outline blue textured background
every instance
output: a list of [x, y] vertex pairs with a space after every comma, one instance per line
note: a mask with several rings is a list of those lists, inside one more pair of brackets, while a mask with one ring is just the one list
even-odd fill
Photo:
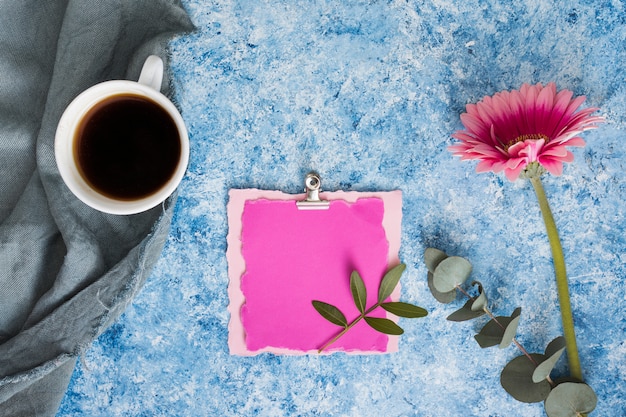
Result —
[[[588, 98], [586, 105], [599, 107], [608, 120], [600, 129], [586, 133], [587, 147], [575, 150], [576, 160], [565, 168], [562, 178], [546, 177], [545, 186], [560, 229], [569, 273], [581, 357], [587, 381], [600, 397], [595, 416], [626, 416], [625, 272], [624, 201], [626, 197], [624, 130], [626, 126], [625, 68], [626, 6], [623, 1], [545, 0], [496, 1], [308, 1], [189, 0], [183, 1], [199, 31], [171, 43], [176, 99], [189, 128], [192, 145], [191, 165], [182, 185], [171, 235], [154, 273], [123, 317], [93, 344], [77, 368], [58, 416], [416, 416], [544, 416], [542, 404], [519, 404], [501, 389], [498, 376], [506, 362], [519, 354], [515, 349], [480, 349], [472, 337], [484, 322], [449, 323], [444, 318], [464, 301], [441, 306], [429, 295], [421, 253], [429, 245], [472, 260], [475, 277], [485, 285], [495, 314], [509, 315], [517, 305], [523, 307], [518, 339], [531, 351], [541, 352], [549, 341], [561, 334], [549, 247], [533, 190], [526, 181], [511, 183], [493, 174], [475, 174], [473, 163], [461, 163], [446, 151], [465, 105], [503, 89], [518, 88], [523, 82], [554, 82]], [[268, 354], [247, 358], [229, 356], [227, 345], [226, 201], [228, 189], [254, 187], [300, 193], [304, 176], [311, 168], [320, 172], [325, 190], [403, 190], [404, 209], [401, 259], [409, 266], [402, 279], [402, 299], [426, 307], [431, 314], [425, 319], [400, 321], [406, 331], [397, 354], [380, 356], [281, 357]]]

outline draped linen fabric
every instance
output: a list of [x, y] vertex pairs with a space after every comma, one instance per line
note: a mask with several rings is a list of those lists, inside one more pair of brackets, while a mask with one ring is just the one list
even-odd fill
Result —
[[[137, 80], [144, 60], [150, 53], [166, 58], [166, 44], [171, 37], [192, 30], [192, 24], [178, 0], [21, 0], [0, 3], [0, 215], [0, 416], [41, 416], [54, 415], [65, 392], [77, 358], [123, 311], [143, 284], [160, 254], [169, 230], [175, 196], [148, 212], [130, 216], [115, 216], [95, 211], [78, 200], [65, 186], [59, 174], [54, 157], [54, 137], [57, 124], [64, 109], [80, 92], [97, 83], [113, 79]], [[171, 88], [166, 78], [163, 92], [169, 95]]]

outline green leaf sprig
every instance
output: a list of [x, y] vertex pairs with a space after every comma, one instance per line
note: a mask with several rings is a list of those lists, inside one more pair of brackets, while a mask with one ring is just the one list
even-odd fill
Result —
[[460, 308], [446, 318], [451, 321], [464, 321], [473, 319], [486, 314], [490, 319], [474, 338], [482, 349], [497, 345], [501, 350], [513, 344], [524, 354], [510, 361], [504, 368], [500, 377], [501, 386], [518, 401], [529, 403], [544, 401], [544, 408], [548, 417], [578, 417], [585, 416], [595, 408], [597, 401], [594, 391], [586, 384], [574, 378], [557, 380], [551, 379], [551, 372], [566, 349], [566, 339], [560, 336], [550, 342], [546, 348], [544, 354], [528, 353], [515, 337], [520, 318], [521, 308], [516, 308], [511, 316], [496, 316], [490, 311], [486, 294], [480, 282], [474, 281], [470, 285], [478, 287], [478, 296], [472, 297], [462, 286], [472, 273], [472, 264], [464, 258], [456, 256], [449, 256], [442, 251], [434, 248], [427, 248], [424, 254], [424, 259], [428, 272], [428, 285], [434, 298], [443, 303], [452, 303], [456, 298], [457, 290], [470, 299]]
[[390, 302], [386, 301], [399, 283], [400, 278], [406, 267], [403, 263], [391, 268], [383, 277], [379, 287], [377, 303], [367, 309], [367, 291], [363, 280], [357, 271], [353, 271], [350, 277], [350, 288], [355, 306], [361, 314], [349, 324], [344, 314], [336, 306], [317, 300], [313, 300], [312, 305], [321, 316], [333, 324], [343, 327], [343, 330], [318, 349], [318, 353], [322, 352], [339, 339], [360, 321], [363, 320], [375, 330], [388, 335], [401, 335], [405, 331], [393, 321], [386, 318], [372, 317], [368, 315], [379, 307], [399, 317], [410, 318], [426, 317], [427, 313], [426, 309], [404, 302]]

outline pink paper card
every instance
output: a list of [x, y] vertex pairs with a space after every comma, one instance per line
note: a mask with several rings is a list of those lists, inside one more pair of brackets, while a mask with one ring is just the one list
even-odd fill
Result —
[[[254, 355], [264, 352], [297, 355], [314, 353], [343, 329], [327, 321], [312, 307], [312, 300], [319, 300], [337, 306], [350, 322], [359, 315], [350, 290], [350, 276], [353, 270], [359, 271], [368, 291], [367, 306], [375, 304], [380, 280], [388, 269], [399, 264], [402, 200], [401, 192], [341, 192], [321, 193], [320, 198], [331, 201], [328, 210], [298, 210], [295, 203], [304, 199], [305, 195], [289, 195], [279, 191], [230, 190], [228, 208], [229, 228], [227, 253], [229, 274], [229, 348], [232, 355]], [[377, 332], [361, 321], [328, 348], [325, 353], [340, 351], [355, 354], [385, 353], [397, 351], [397, 336], [390, 336]], [[384, 310], [378, 309], [372, 316], [387, 317]], [[390, 298], [395, 301], [399, 296], [399, 287]]]

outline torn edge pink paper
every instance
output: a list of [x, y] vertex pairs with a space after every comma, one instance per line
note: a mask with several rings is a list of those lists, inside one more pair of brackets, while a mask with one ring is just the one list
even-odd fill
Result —
[[[231, 354], [248, 356], [266, 352], [295, 355], [315, 353], [320, 346], [339, 332], [341, 328], [325, 321], [312, 307], [308, 298], [331, 303], [340, 308], [350, 321], [358, 315], [352, 302], [349, 287], [350, 268], [358, 264], [370, 267], [371, 271], [359, 270], [368, 290], [368, 305], [374, 304], [380, 280], [386, 270], [399, 263], [402, 205], [401, 191], [381, 192], [337, 192], [321, 193], [321, 198], [331, 200], [331, 208], [326, 213], [298, 211], [294, 202], [304, 199], [305, 195], [291, 195], [280, 192], [249, 189], [245, 190], [230, 190], [227, 209], [229, 226], [227, 255], [229, 276], [229, 302], [228, 310], [230, 314], [228, 343]], [[350, 222], [353, 216], [357, 223], [351, 226], [356, 234], [361, 227], [370, 233], [377, 234], [376, 222], [381, 224], [386, 251], [380, 259], [381, 236], [362, 236], [363, 244], [380, 253], [370, 261], [373, 253], [349, 254], [353, 243], [338, 244], [336, 255], [332, 251], [324, 253], [324, 247], [313, 248], [321, 257], [330, 257], [328, 267], [336, 278], [345, 282], [331, 283], [335, 287], [330, 297], [323, 285], [316, 291], [316, 283], [311, 276], [296, 286], [304, 292], [289, 296], [289, 301], [300, 302], [298, 314], [311, 322], [297, 328], [299, 340], [294, 340], [289, 321], [294, 315], [292, 311], [281, 323], [281, 312], [288, 312], [288, 305], [281, 310], [281, 304], [286, 296], [278, 294], [283, 286], [279, 282], [299, 276], [298, 271], [286, 271], [287, 275], [268, 278], [266, 274], [283, 267], [279, 259], [271, 259], [269, 264], [263, 266], [264, 253], [273, 238], [258, 243], [259, 233], [269, 235], [278, 233], [288, 237], [289, 248], [297, 252], [287, 255], [287, 261], [310, 245], [296, 239], [292, 241], [288, 230], [274, 231], [276, 225], [260, 223], [254, 216], [262, 216], [272, 222], [280, 224], [284, 221], [313, 232], [324, 225], [314, 223], [321, 219], [335, 219]], [[354, 354], [386, 353], [398, 351], [398, 336], [380, 335], [361, 321], [325, 352], [330, 353], [337, 351]], [[308, 274], [317, 270], [315, 262], [307, 263], [305, 254], [301, 254], [301, 259], [294, 263], [300, 268], [309, 267]], [[248, 252], [251, 271], [247, 271], [245, 251], [259, 252], [257, 258]], [[398, 286], [390, 298], [398, 300], [400, 292]], [[344, 219], [340, 212], [351, 209], [353, 213]], [[254, 237], [249, 243], [242, 242], [244, 234]], [[335, 230], [341, 229], [343, 224], [327, 224]], [[382, 212], [376, 221], [377, 202]], [[267, 283], [277, 286], [275, 291], [267, 287]], [[246, 224], [257, 226], [247, 226], [250, 230], [242, 231]], [[386, 316], [379, 308], [378, 316]], [[285, 249], [277, 248], [282, 255]], [[246, 300], [245, 291], [251, 299]], [[389, 319], [398, 320], [390, 314]], [[366, 239], [373, 239], [371, 245]]]

